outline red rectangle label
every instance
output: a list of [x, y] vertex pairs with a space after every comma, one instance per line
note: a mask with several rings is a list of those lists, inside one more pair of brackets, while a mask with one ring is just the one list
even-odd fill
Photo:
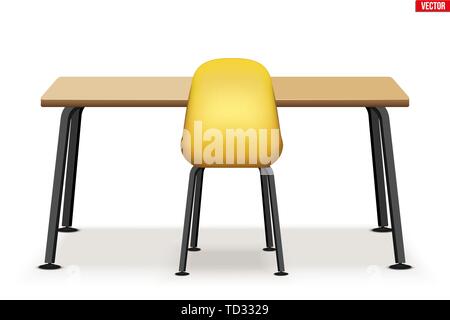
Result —
[[450, 12], [450, 1], [433, 1], [417, 0], [416, 3], [416, 12]]

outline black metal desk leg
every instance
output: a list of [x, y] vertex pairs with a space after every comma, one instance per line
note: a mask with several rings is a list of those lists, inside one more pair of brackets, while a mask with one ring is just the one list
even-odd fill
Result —
[[71, 120], [76, 108], [65, 108], [63, 111], [61, 116], [55, 168], [53, 187], [48, 232], [45, 260], [45, 264], [40, 266], [41, 269], [51, 270], [60, 268], [60, 266], [54, 264], [55, 260], [57, 240], [62, 196], [62, 191], [64, 180], [64, 174], [66, 162], [66, 158], [68, 139], [69, 128]]
[[391, 230], [388, 226], [388, 218], [386, 196], [386, 191], [383, 167], [383, 161], [382, 146], [380, 132], [380, 123], [376, 111], [371, 108], [367, 108], [369, 119], [370, 132], [372, 156], [373, 169], [377, 210], [378, 224], [378, 228], [373, 229], [374, 232], [390, 232]]
[[74, 201], [76, 180], [77, 170], [78, 156], [80, 133], [81, 119], [83, 108], [77, 108], [73, 114], [70, 126], [67, 166], [65, 184], [63, 209], [62, 228], [59, 229], [60, 232], [75, 232], [79, 230], [72, 228], [73, 214]]
[[388, 112], [385, 108], [375, 108], [377, 114], [380, 122], [383, 146], [384, 162], [387, 186], [388, 197], [392, 230], [395, 258], [396, 264], [391, 266], [390, 268], [399, 270], [400, 269], [410, 269], [411, 267], [405, 264], [406, 260], [403, 239], [399, 203], [397, 185], [394, 159], [390, 124]]

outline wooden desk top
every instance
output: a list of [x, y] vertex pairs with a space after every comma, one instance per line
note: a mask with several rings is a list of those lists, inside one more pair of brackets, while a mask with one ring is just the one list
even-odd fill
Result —
[[[62, 77], [57, 79], [42, 97], [41, 102], [41, 107], [186, 107], [191, 81], [191, 77]], [[409, 98], [393, 79], [389, 77], [273, 77], [274, 93], [279, 107], [409, 107]]]

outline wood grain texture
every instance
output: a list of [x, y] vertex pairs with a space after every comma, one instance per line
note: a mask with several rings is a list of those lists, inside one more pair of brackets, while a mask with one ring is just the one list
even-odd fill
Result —
[[[42, 97], [41, 102], [41, 107], [186, 107], [191, 81], [191, 77], [62, 77], [57, 79]], [[409, 98], [393, 79], [389, 77], [272, 77], [274, 92], [278, 107], [409, 107]]]

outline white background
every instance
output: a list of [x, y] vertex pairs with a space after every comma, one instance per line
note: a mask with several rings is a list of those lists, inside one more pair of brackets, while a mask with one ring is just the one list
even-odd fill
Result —
[[[105, 1], [16, 1], [1, 1], [0, 6], [0, 298], [245, 298], [249, 299], [350, 298], [448, 298], [450, 256], [447, 245], [450, 239], [449, 184], [450, 101], [449, 96], [450, 14], [414, 13], [414, 0], [342, 1]], [[65, 267], [57, 272], [45, 272], [35, 268], [43, 262], [56, 148], [60, 109], [40, 109], [40, 97], [58, 76], [191, 76], [200, 63], [217, 57], [243, 57], [261, 61], [272, 75], [393, 76], [410, 97], [410, 109], [390, 109], [400, 200], [408, 262], [416, 268], [402, 273], [385, 268], [394, 261], [390, 234], [375, 234], [368, 231], [377, 224], [367, 117], [365, 109], [279, 109], [285, 151], [274, 166], [288, 277], [274, 277], [275, 255], [263, 252], [264, 236], [258, 171], [215, 169], [205, 171], [200, 243], [203, 251], [191, 254], [188, 262], [189, 278], [174, 277], [177, 267], [190, 165], [183, 159], [179, 147], [184, 117], [184, 109], [86, 109], [83, 116], [74, 222], [83, 232], [60, 236], [57, 261]]]

